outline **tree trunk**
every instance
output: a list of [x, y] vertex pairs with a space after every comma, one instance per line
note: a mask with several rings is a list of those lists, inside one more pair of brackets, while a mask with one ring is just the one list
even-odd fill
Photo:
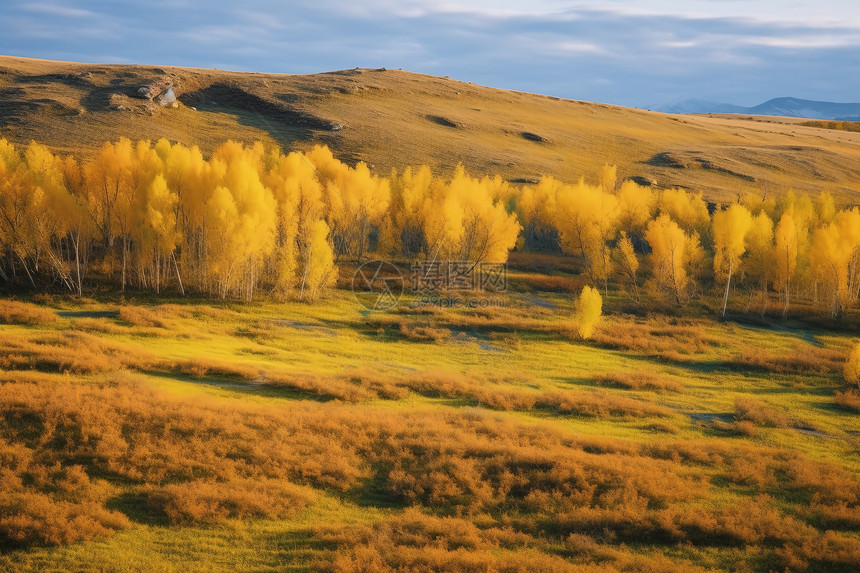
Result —
[[176, 273], [178, 283], [182, 296], [185, 296], [185, 293], [177, 262], [175, 256], [175, 252], [171, 252], [171, 256], [174, 266]]
[[124, 234], [122, 245], [122, 259], [121, 282], [121, 292], [125, 292], [126, 278], [127, 256], [127, 240]]
[[836, 320], [840, 320], [842, 316], [842, 307], [840, 295], [838, 285], [834, 294], [834, 302], [832, 312], [832, 318]]
[[78, 235], [73, 241], [74, 251], [75, 249], [76, 274], [77, 278], [76, 283], [77, 283], [76, 287], [78, 299], [82, 297], [82, 281], [81, 274], [80, 251], [80, 236]]
[[726, 313], [728, 299], [730, 287], [731, 278], [732, 274], [732, 264], [730, 260], [729, 270], [727, 278], [721, 315], [723, 317], [725, 317]]
[[19, 254], [18, 256], [26, 273], [30, 283], [31, 283], [31, 285], [35, 290], [36, 286], [34, 280], [25, 261], [23, 257]]

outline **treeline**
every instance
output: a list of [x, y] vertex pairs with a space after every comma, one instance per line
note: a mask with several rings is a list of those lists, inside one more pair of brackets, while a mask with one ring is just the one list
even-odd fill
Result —
[[784, 314], [794, 301], [828, 309], [837, 318], [860, 297], [860, 209], [837, 209], [829, 192], [813, 198], [791, 192], [780, 198], [747, 196], [728, 206], [710, 208], [699, 193], [642, 186], [630, 180], [618, 183], [615, 166], [604, 166], [595, 183], [566, 184], [548, 176], [535, 185], [514, 186], [498, 177], [473, 178], [459, 166], [449, 179], [436, 176], [425, 166], [380, 177], [362, 163], [352, 167], [339, 162], [325, 146], [285, 155], [277, 148], [226, 142], [206, 160], [197, 147], [123, 139], [103, 146], [92, 160], [81, 162], [72, 157], [57, 157], [36, 142], [21, 150], [0, 139], [0, 279], [41, 289], [59, 284], [80, 295], [86, 280], [160, 292], [164, 287], [250, 300], [257, 292], [314, 299], [335, 282], [338, 260], [360, 261], [368, 257], [401, 260], [504, 262], [512, 249], [559, 250], [580, 257], [589, 280], [607, 291], [610, 281], [623, 287], [638, 300], [643, 290], [679, 305], [716, 287], [721, 294], [723, 314], [732, 295], [741, 292], [745, 309], [765, 312], [774, 295], [779, 297]]
[[408, 257], [430, 254], [438, 260], [505, 261], [521, 230], [516, 218], [499, 199], [506, 184], [500, 179], [474, 180], [460, 168], [448, 182], [432, 176], [427, 168], [382, 178], [372, 174], [363, 162], [352, 168], [335, 159], [325, 146], [306, 153], [283, 154], [276, 148], [225, 142], [206, 160], [198, 149], [162, 140], [156, 142], [123, 140], [105, 144], [91, 161], [79, 162], [73, 157], [54, 157], [46, 147], [33, 143], [21, 151], [2, 139], [0, 145], [0, 280], [40, 288], [61, 284], [80, 295], [90, 274], [95, 282], [159, 292], [166, 287], [250, 300], [258, 290], [312, 300], [335, 281], [337, 259], [363, 260], [369, 251], [403, 254]]
[[860, 122], [852, 121], [828, 120], [811, 120], [800, 123], [800, 125], [835, 130], [855, 132], [860, 132]]
[[748, 195], [727, 206], [709, 208], [701, 195], [680, 189], [652, 189], [628, 180], [617, 185], [615, 166], [604, 166], [595, 186], [582, 180], [571, 186], [546, 177], [538, 185], [526, 187], [517, 202], [517, 210], [526, 232], [525, 237], [542, 244], [557, 236], [561, 249], [581, 256], [591, 281], [605, 286], [611, 278], [625, 284], [638, 300], [641, 286], [680, 305], [712, 285], [721, 289], [723, 315], [734, 285], [745, 295], [745, 308], [766, 311], [773, 292], [780, 297], [784, 316], [795, 298], [811, 305], [828, 307], [834, 319], [841, 317], [844, 307], [856, 306], [860, 292], [860, 208], [837, 210], [831, 195], [825, 191], [814, 199], [790, 191], [780, 199]]

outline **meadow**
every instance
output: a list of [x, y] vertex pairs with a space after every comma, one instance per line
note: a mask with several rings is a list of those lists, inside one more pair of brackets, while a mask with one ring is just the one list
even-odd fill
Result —
[[[575, 275], [535, 273], [533, 261], [513, 255], [507, 285], [491, 309], [411, 307], [408, 297], [386, 311], [369, 311], [345, 288], [334, 289], [320, 302], [246, 302], [95, 293], [94, 298], [36, 295], [0, 301], [0, 481], [0, 568], [11, 570], [148, 571], [402, 570], [519, 571], [856, 571], [860, 560], [860, 470], [857, 396], [842, 379], [842, 367], [855, 333], [796, 320], [771, 324], [716, 320], [714, 310], [691, 306], [681, 314], [637, 303], [615, 288], [604, 299], [604, 317], [590, 340], [581, 340], [571, 328]], [[544, 262], [564, 269], [567, 258], [545, 256]], [[341, 288], [351, 279], [351, 269], [341, 266]]]

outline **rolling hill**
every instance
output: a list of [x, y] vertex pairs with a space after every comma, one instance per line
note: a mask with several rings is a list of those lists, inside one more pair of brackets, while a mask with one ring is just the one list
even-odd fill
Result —
[[[164, 137], [210, 151], [225, 139], [276, 142], [288, 148], [306, 149], [318, 143], [330, 146], [338, 158], [349, 162], [365, 161], [378, 172], [423, 163], [444, 171], [461, 162], [474, 174], [499, 174], [513, 182], [531, 182], [548, 173], [567, 180], [593, 176], [603, 162], [616, 163], [621, 177], [662, 186], [680, 186], [702, 191], [712, 201], [731, 201], [741, 192], [780, 194], [790, 188], [807, 192], [830, 190], [841, 203], [857, 203], [860, 182], [860, 134], [801, 125], [802, 120], [789, 118], [720, 116], [680, 116], [503, 90], [397, 70], [355, 69], [309, 75], [279, 75], [154, 66], [98, 65], [0, 57], [0, 135], [22, 145], [34, 139], [60, 152], [88, 156], [105, 141], [125, 136], [135, 139]], [[171, 86], [179, 101], [168, 107], [138, 96], [141, 86]]]
[[831, 120], [850, 121], [860, 120], [860, 103], [840, 103], [800, 99], [791, 97], [779, 97], [755, 106], [746, 107], [729, 104], [698, 100], [687, 100], [661, 108], [657, 111], [680, 114], [728, 113], [776, 116]]

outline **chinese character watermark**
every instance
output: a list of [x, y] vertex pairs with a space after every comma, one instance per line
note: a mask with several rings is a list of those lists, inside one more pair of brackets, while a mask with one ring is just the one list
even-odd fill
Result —
[[405, 294], [411, 295], [411, 308], [432, 306], [440, 308], [472, 308], [505, 307], [505, 301], [500, 298], [491, 299], [484, 295], [491, 293], [499, 294], [507, 291], [507, 268], [505, 264], [497, 263], [458, 261], [414, 261], [409, 268], [409, 274], [406, 279], [396, 265], [387, 261], [369, 261], [359, 266], [352, 280], [352, 291], [357, 301], [369, 310], [387, 310], [397, 305]]

